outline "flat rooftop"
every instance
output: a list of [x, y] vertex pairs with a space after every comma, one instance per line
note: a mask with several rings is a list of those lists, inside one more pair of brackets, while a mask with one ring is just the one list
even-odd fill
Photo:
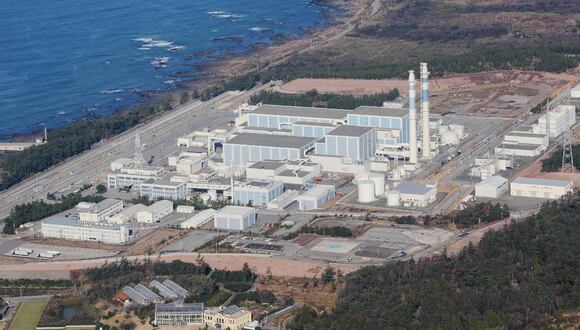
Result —
[[543, 146], [539, 145], [529, 144], [510, 144], [502, 143], [496, 148], [507, 149], [513, 149], [518, 150], [516, 149], [523, 150], [535, 150]]
[[501, 176], [491, 176], [481, 181], [478, 185], [487, 185], [495, 187], [499, 187], [500, 186], [508, 181], [507, 179]]
[[253, 207], [233, 206], [228, 205], [219, 210], [218, 214], [230, 214], [246, 216], [247, 215], [256, 211]]
[[274, 170], [279, 168], [285, 164], [284, 162], [276, 161], [270, 161], [266, 160], [264, 161], [260, 161], [255, 163], [248, 167], [248, 168], [257, 169], [261, 169]]
[[422, 195], [426, 194], [434, 188], [423, 184], [414, 183], [410, 182], [402, 182], [392, 190], [400, 191], [398, 192], [405, 194]]
[[381, 107], [361, 106], [352, 111], [353, 114], [364, 115], [376, 116], [389, 117], [404, 117], [408, 115], [409, 111], [408, 109], [397, 109]]
[[167, 304], [156, 304], [155, 309], [156, 313], [169, 313], [180, 312], [197, 313], [202, 314], [204, 311], [204, 303], [169, 303]]
[[294, 125], [312, 126], [327, 127], [336, 127], [336, 125], [335, 124], [327, 123], [316, 122], [304, 121], [298, 121], [293, 124]]
[[529, 132], [519, 131], [513, 131], [505, 135], [508, 136], [518, 136], [522, 137], [541, 138], [545, 138], [546, 136], [545, 134], [527, 133]]
[[94, 211], [96, 212], [100, 212], [104, 210], [108, 209], [122, 201], [115, 199], [108, 198], [104, 200], [103, 200], [95, 205], [94, 207]]
[[341, 125], [336, 128], [328, 133], [327, 134], [327, 135], [338, 136], [343, 136], [358, 137], [363, 135], [373, 130], [373, 127], [355, 126], [345, 125]]
[[117, 230], [121, 227], [116, 224], [92, 223], [88, 224], [86, 223], [82, 223], [76, 220], [68, 218], [50, 218], [43, 221], [43, 223], [53, 225], [57, 225], [74, 227], [89, 228], [97, 228]]
[[336, 109], [328, 108], [302, 107], [277, 105], [264, 104], [248, 114], [261, 114], [270, 115], [289, 116], [311, 118], [321, 118], [341, 120], [346, 118], [347, 114], [351, 112], [351, 110]]
[[247, 145], [252, 146], [264, 146], [286, 148], [301, 148], [310, 144], [317, 140], [316, 138], [292, 136], [286, 136], [262, 134], [246, 133], [242, 133], [224, 143], [225, 144]]
[[524, 177], [519, 177], [513, 181], [513, 183], [522, 184], [543, 185], [547, 186], [551, 186], [566, 187], [571, 184], [570, 180], [547, 179], [538, 178]]

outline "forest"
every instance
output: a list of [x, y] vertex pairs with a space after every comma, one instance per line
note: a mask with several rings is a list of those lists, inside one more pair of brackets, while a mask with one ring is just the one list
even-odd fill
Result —
[[[562, 160], [563, 150], [561, 146], [560, 146], [551, 154], [549, 158], [542, 160], [542, 172], [556, 172], [561, 170], [562, 164]], [[577, 170], [580, 170], [580, 144], [572, 145], [572, 149], [574, 165]]]
[[399, 97], [399, 92], [396, 88], [386, 93], [381, 93], [356, 97], [357, 96], [325, 93], [320, 94], [315, 90], [302, 94], [288, 94], [272, 91], [263, 91], [255, 95], [250, 98], [250, 103], [255, 104], [262, 103], [269, 104], [310, 107], [317, 103], [322, 104], [327, 108], [344, 109], [354, 109], [362, 105], [371, 106], [382, 106], [384, 101], [392, 101]]
[[489, 329], [493, 328], [520, 329], [553, 328], [564, 322], [563, 313], [580, 307], [580, 218], [580, 195], [571, 195], [565, 199], [544, 204], [539, 214], [517, 223], [502, 231], [493, 231], [485, 234], [478, 247], [470, 245], [456, 256], [444, 254], [427, 259], [405, 261], [381, 266], [365, 267], [347, 276], [345, 287], [339, 295], [335, 311], [328, 315], [318, 315], [311, 307], [301, 310], [290, 329]]
[[[580, 51], [580, 45], [544, 45], [540, 46], [516, 47], [484, 50], [462, 54], [442, 56], [435, 56], [423, 55], [420, 60], [429, 63], [429, 67], [432, 77], [439, 77], [453, 73], [471, 73], [498, 70], [508, 70], [513, 69], [554, 72], [561, 72], [578, 66]], [[371, 64], [353, 66], [319, 63], [308, 61], [291, 62], [273, 68], [263, 75], [263, 80], [273, 79], [292, 80], [298, 78], [335, 78], [368, 79], [406, 78], [409, 69], [417, 66], [418, 60], [394, 62], [383, 62], [377, 61]]]
[[479, 202], [481, 203], [472, 204], [462, 210], [450, 214], [445, 217], [459, 228], [468, 228], [476, 225], [488, 223], [506, 218], [510, 215], [510, 211], [507, 205], [500, 205], [499, 203], [493, 204], [490, 202]]

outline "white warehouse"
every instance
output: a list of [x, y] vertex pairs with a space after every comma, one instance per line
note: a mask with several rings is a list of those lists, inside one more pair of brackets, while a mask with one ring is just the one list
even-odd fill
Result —
[[162, 180], [156, 181], [150, 180], [140, 184], [140, 195], [149, 197], [149, 199], [153, 200], [161, 198], [166, 199], [176, 200], [183, 199], [187, 196], [187, 182], [174, 182], [166, 178]]
[[546, 179], [523, 177], [519, 177], [510, 183], [511, 194], [512, 196], [533, 197], [537, 198], [558, 199], [567, 194], [573, 190], [573, 182], [569, 180]]
[[425, 207], [432, 203], [436, 200], [437, 190], [436, 185], [427, 185], [415, 183], [408, 182], [404, 182], [392, 189], [400, 193], [400, 201], [405, 205], [410, 205], [420, 207]]
[[194, 215], [188, 219], [182, 222], [180, 225], [181, 228], [186, 229], [192, 228], [194, 229], [198, 228], [213, 219], [216, 213], [216, 210], [212, 209], [206, 209]]
[[159, 222], [163, 218], [173, 213], [173, 202], [166, 200], [162, 200], [153, 204], [146, 209], [138, 212], [137, 215], [137, 221], [140, 223], [152, 223]]
[[248, 228], [253, 225], [256, 221], [256, 213], [253, 207], [230, 206], [226, 206], [214, 215], [214, 227], [217, 229], [242, 231]]
[[500, 176], [490, 176], [479, 183], [475, 185], [475, 197], [493, 198], [497, 198], [507, 192], [509, 188], [509, 184], [507, 179]]
[[254, 180], [245, 182], [235, 187], [233, 193], [233, 202], [244, 205], [259, 206], [266, 206], [269, 202], [282, 194], [284, 190], [283, 182], [279, 181], [272, 181], [274, 182], [259, 180]]
[[302, 194], [298, 196], [297, 200], [299, 205], [299, 210], [304, 211], [321, 208], [325, 204], [330, 200], [335, 197], [335, 187], [330, 185], [317, 185]]
[[371, 127], [353, 126], [344, 125], [339, 127], [326, 134], [325, 138], [315, 144], [315, 154], [322, 155], [339, 156], [350, 159], [354, 162], [364, 162], [374, 155], [377, 146], [375, 129]]
[[130, 231], [126, 226], [95, 224], [82, 224], [72, 219], [64, 218], [53, 218], [42, 221], [41, 228], [41, 233], [44, 238], [54, 238], [68, 240], [91, 241], [98, 242], [102, 242], [106, 244], [124, 244], [129, 241], [130, 235]]

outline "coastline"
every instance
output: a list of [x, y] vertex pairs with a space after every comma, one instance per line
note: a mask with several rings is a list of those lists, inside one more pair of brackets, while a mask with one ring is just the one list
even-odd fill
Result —
[[[274, 59], [271, 64], [278, 63], [282, 60], [286, 59], [294, 53], [301, 52], [308, 48], [312, 40], [317, 40], [335, 32], [336, 29], [347, 21], [351, 22], [366, 6], [367, 0], [355, 0], [351, 2], [339, 0], [320, 0], [312, 1], [313, 5], [332, 9], [336, 12], [322, 14], [327, 16], [324, 26], [314, 26], [304, 31], [299, 38], [289, 38], [285, 35], [281, 35], [280, 40], [271, 44], [256, 44], [239, 53], [232, 53], [205, 60], [197, 67], [188, 72], [181, 72], [173, 74], [196, 75], [195, 79], [181, 82], [174, 87], [161, 91], [143, 91], [142, 99], [130, 107], [120, 107], [105, 115], [94, 117], [87, 117], [76, 120], [64, 125], [49, 129], [49, 131], [66, 127], [83, 120], [95, 118], [106, 118], [120, 112], [134, 110], [145, 107], [158, 106], [162, 103], [168, 103], [173, 107], [179, 104], [179, 99], [182, 93], [206, 89], [222, 82], [255, 70], [257, 61], [265, 58]], [[43, 135], [43, 131], [30, 131], [32, 132], [0, 135], [0, 142], [31, 142]]]

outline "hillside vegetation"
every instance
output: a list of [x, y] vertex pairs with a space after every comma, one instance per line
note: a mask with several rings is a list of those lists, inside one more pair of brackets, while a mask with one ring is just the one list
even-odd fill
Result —
[[319, 316], [309, 307], [300, 312], [291, 328], [298, 329], [487, 329], [495, 328], [526, 329], [548, 328], [563, 321], [562, 316], [564, 312], [580, 308], [580, 212], [580, 194], [559, 202], [552, 202], [544, 206], [540, 214], [520, 223], [514, 224], [504, 231], [487, 233], [480, 243], [479, 247], [469, 246], [457, 256], [449, 257], [445, 255], [419, 261], [408, 261], [377, 267], [367, 267], [347, 276], [346, 286], [339, 296], [335, 312], [327, 316]]

